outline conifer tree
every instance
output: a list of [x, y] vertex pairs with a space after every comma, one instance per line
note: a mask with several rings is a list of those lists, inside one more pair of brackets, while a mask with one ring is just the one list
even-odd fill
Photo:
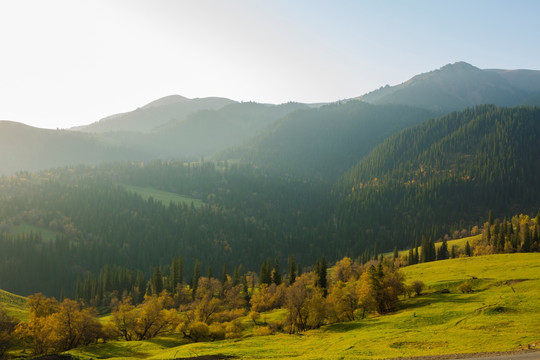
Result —
[[193, 288], [192, 296], [195, 297], [195, 293], [197, 289], [198, 285], [199, 279], [201, 276], [200, 262], [197, 258], [194, 265], [193, 279], [192, 290]]
[[228, 274], [227, 263], [224, 263], [222, 271], [222, 277], [221, 281], [222, 285], [226, 283], [228, 278]]
[[326, 298], [327, 292], [327, 264], [324, 255], [319, 265], [318, 278], [318, 285], [322, 290], [323, 288], [323, 294]]
[[469, 243], [467, 240], [465, 247], [465, 252], [466, 256], [469, 256], [470, 258], [471, 254], [471, 248]]
[[449, 258], [448, 247], [447, 241], [448, 240], [444, 239], [440, 247], [439, 246], [439, 250], [437, 253], [437, 260], [444, 260]]
[[144, 298], [144, 296], [146, 289], [146, 280], [145, 280], [143, 272], [140, 270], [138, 270], [136, 279], [137, 297], [133, 297], [134, 302], [138, 304], [142, 302]]
[[451, 250], [451, 258], [453, 259], [457, 257], [457, 247], [456, 245], [452, 245]]
[[282, 281], [282, 279], [280, 271], [279, 263], [277, 258], [275, 258], [273, 271], [272, 272], [272, 282], [277, 285], [280, 285]]
[[233, 287], [239, 284], [240, 284], [241, 279], [240, 278], [240, 269], [238, 265], [237, 265], [234, 267], [232, 281], [232, 285]]
[[152, 279], [152, 286], [153, 294], [158, 295], [162, 292], [163, 288], [163, 279], [160, 267], [155, 267]]
[[529, 225], [526, 222], [523, 226], [523, 241], [521, 249], [522, 252], [530, 252], [531, 246], [531, 237]]
[[289, 258], [289, 285], [291, 285], [295, 282], [296, 276], [296, 271], [295, 256], [293, 255], [292, 254]]
[[268, 260], [263, 262], [260, 269], [259, 278], [259, 283], [260, 285], [264, 284], [269, 285], [272, 283], [272, 277], [270, 264], [270, 260]]

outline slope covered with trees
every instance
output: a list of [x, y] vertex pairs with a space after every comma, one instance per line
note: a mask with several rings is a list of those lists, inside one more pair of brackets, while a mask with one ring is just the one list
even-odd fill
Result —
[[480, 219], [491, 210], [500, 217], [522, 211], [537, 212], [539, 192], [537, 181], [540, 175], [540, 108], [501, 108], [493, 106], [481, 106], [432, 120], [413, 128], [402, 131], [375, 148], [373, 152], [361, 161], [342, 178], [340, 185], [342, 200], [339, 212], [339, 222], [343, 236], [349, 239], [351, 246], [363, 246], [376, 241], [388, 248], [410, 244], [424, 235], [436, 238], [450, 232], [451, 227], [462, 228], [474, 219]]
[[[315, 184], [268, 176], [249, 167], [220, 165], [210, 163], [194, 164], [155, 161], [148, 163], [119, 163], [94, 167], [73, 167], [32, 174], [22, 173], [0, 180], [0, 279], [5, 289], [25, 295], [37, 291], [60, 297], [63, 288], [66, 295], [73, 294], [75, 281], [78, 275], [84, 280], [89, 272], [97, 276], [104, 266], [119, 266], [123, 270], [142, 270], [147, 278], [155, 266], [170, 264], [173, 257], [183, 256], [188, 275], [197, 259], [201, 261], [204, 272], [210, 266], [216, 273], [225, 262], [231, 267], [242, 264], [245, 269], [256, 269], [267, 256], [278, 257], [284, 263], [289, 255], [295, 253], [299, 261], [305, 263], [326, 250], [333, 255], [333, 243], [324, 244], [329, 213], [333, 212], [329, 189]], [[128, 191], [121, 184], [128, 184], [165, 190], [202, 200], [202, 206], [196, 207], [183, 203], [162, 204], [151, 197], [144, 201], [140, 195]], [[58, 234], [56, 240], [46, 239], [37, 231], [15, 234], [14, 228], [24, 225]]]
[[342, 174], [369, 152], [376, 145], [393, 134], [403, 129], [417, 124], [434, 116], [434, 112], [406, 106], [383, 105], [377, 106], [354, 100], [342, 103], [335, 103], [316, 109], [307, 109], [290, 113], [279, 121], [272, 124], [258, 135], [240, 146], [224, 152], [216, 158], [221, 159], [232, 159], [248, 162], [273, 172], [290, 176], [333, 182]]

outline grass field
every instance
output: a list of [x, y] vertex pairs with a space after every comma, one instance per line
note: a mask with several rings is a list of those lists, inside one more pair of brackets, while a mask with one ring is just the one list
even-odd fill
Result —
[[14, 317], [20, 320], [27, 320], [28, 318], [27, 310], [25, 307], [26, 302], [26, 298], [21, 296], [16, 295], [0, 289], [0, 308], [4, 309], [9, 315]]
[[[452, 246], [457, 246], [458, 249], [463, 252], [465, 248], [467, 240], [471, 246], [475, 243], [482, 239], [482, 235], [480, 234], [468, 237], [454, 240], [450, 240], [447, 242], [448, 246], [448, 251], [451, 251]], [[408, 248], [407, 250], [400, 250], [399, 253], [400, 256], [407, 256], [409, 252]], [[442, 241], [434, 244], [437, 250], [442, 245]], [[392, 256], [392, 252], [389, 252], [382, 254], [386, 257]], [[418, 251], [420, 252], [422, 247], [420, 245]]]
[[18, 235], [33, 233], [41, 233], [43, 239], [49, 241], [53, 241], [56, 239], [57, 233], [46, 228], [28, 224], [23, 223], [13, 227], [12, 232], [11, 230], [11, 235], [16, 237]]
[[[446, 260], [407, 267], [402, 269], [409, 282], [420, 278], [428, 287], [423, 295], [404, 300], [400, 310], [390, 315], [370, 317], [364, 320], [327, 326], [298, 335], [281, 334], [261, 337], [249, 336], [249, 329], [243, 339], [202, 343], [184, 344], [182, 339], [174, 336], [140, 342], [114, 342], [77, 349], [70, 352], [82, 358], [143, 359], [165, 359], [216, 354], [233, 355], [245, 359], [377, 359], [444, 354], [505, 351], [527, 348], [531, 344], [540, 343], [540, 253], [530, 254], [506, 254]], [[474, 293], [464, 294], [457, 291], [457, 286], [466, 281], [471, 281]], [[271, 318], [280, 315], [278, 310], [266, 315]], [[448, 289], [450, 293], [442, 293], [441, 289]]]
[[124, 184], [121, 185], [127, 190], [139, 194], [142, 198], [146, 200], [151, 197], [156, 201], [162, 202], [163, 205], [168, 206], [171, 202], [184, 203], [190, 205], [192, 202], [197, 209], [202, 205], [202, 200], [177, 194], [156, 189], [148, 187], [141, 187]]

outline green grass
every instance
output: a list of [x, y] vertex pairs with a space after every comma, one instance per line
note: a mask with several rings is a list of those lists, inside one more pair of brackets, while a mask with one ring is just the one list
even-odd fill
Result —
[[26, 302], [26, 298], [18, 295], [13, 294], [3, 290], [0, 290], [0, 307], [4, 310], [11, 316], [23, 321], [28, 319], [28, 315], [27, 310], [25, 307]]
[[23, 223], [13, 227], [11, 231], [11, 235], [15, 237], [18, 235], [28, 234], [32, 232], [32, 233], [36, 234], [37, 233], [41, 233], [42, 238], [47, 241], [52, 241], [56, 240], [57, 233], [48, 229], [48, 228]]
[[[162, 359], [217, 354], [234, 355], [244, 359], [282, 359], [287, 358], [308, 359], [377, 359], [462, 353], [507, 351], [525, 348], [530, 344], [540, 341], [540, 255], [536, 254], [506, 254], [448, 260], [416, 265], [402, 269], [409, 282], [420, 278], [428, 287], [424, 295], [403, 300], [401, 307], [396, 313], [384, 316], [372, 316], [364, 320], [330, 325], [298, 335], [277, 334], [273, 336], [255, 337], [247, 335], [242, 339], [201, 343], [185, 344], [181, 338], [172, 337], [143, 342], [116, 342], [73, 350], [71, 353], [86, 359], [93, 358], [125, 359], [129, 358]], [[462, 294], [456, 290], [461, 283], [472, 280], [474, 293]], [[270, 319], [283, 317], [283, 310], [276, 310], [261, 316]], [[441, 289], [449, 289], [451, 293], [440, 293]]]
[[168, 192], [149, 187], [141, 187], [125, 184], [121, 185], [127, 190], [139, 194], [142, 198], [146, 200], [151, 197], [156, 201], [162, 202], [163, 205], [168, 206], [172, 202], [189, 204], [193, 203], [196, 208], [200, 208], [202, 201], [198, 199], [177, 194], [176, 193]]
[[[451, 251], [452, 246], [456, 246], [462, 252], [464, 251], [467, 240], [471, 246], [482, 238], [482, 234], [472, 236], [468, 237], [454, 240], [447, 241], [448, 247], [448, 251]], [[408, 256], [410, 250], [399, 250], [399, 256]], [[434, 244], [437, 250], [442, 245], [442, 241]], [[392, 256], [393, 252], [389, 252], [382, 254], [386, 257]], [[420, 245], [417, 250], [420, 252], [422, 247]]]

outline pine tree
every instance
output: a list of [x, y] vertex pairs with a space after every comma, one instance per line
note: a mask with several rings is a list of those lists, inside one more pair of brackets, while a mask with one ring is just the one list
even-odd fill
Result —
[[444, 239], [437, 253], [437, 260], [444, 260], [449, 258], [448, 248], [448, 244], [446, 239]]
[[269, 285], [272, 283], [272, 277], [270, 264], [270, 260], [266, 260], [268, 261], [263, 262], [260, 269], [259, 278], [259, 283], [260, 285], [264, 284]]
[[272, 282], [277, 285], [280, 285], [282, 281], [282, 277], [280, 271], [279, 263], [277, 258], [275, 258], [273, 271], [272, 272]]
[[456, 245], [452, 245], [451, 250], [451, 258], [453, 259], [457, 257], [457, 247]]
[[295, 282], [296, 276], [296, 271], [295, 256], [293, 255], [292, 254], [289, 258], [289, 285], [291, 285]]
[[247, 281], [247, 277], [244, 275], [242, 278], [242, 284], [244, 295], [247, 304], [250, 300], [248, 283]]
[[163, 279], [161, 271], [159, 267], [155, 267], [152, 279], [152, 286], [153, 294], [155, 295], [159, 295], [163, 290]]
[[240, 278], [240, 269], [238, 265], [234, 267], [232, 281], [232, 285], [233, 287], [239, 284], [241, 279]]
[[201, 276], [200, 262], [197, 258], [194, 265], [193, 279], [192, 290], [193, 288], [192, 296], [195, 297], [195, 294], [198, 286], [198, 282]]
[[393, 255], [393, 259], [394, 261], [398, 258], [399, 254], [398, 248], [397, 245], [394, 248]]
[[530, 252], [531, 248], [531, 237], [529, 225], [526, 222], [523, 226], [523, 241], [521, 249], [522, 252]]
[[224, 263], [222, 271], [222, 277], [221, 281], [222, 285], [226, 283], [228, 279], [228, 274], [227, 263]]
[[147, 283], [141, 270], [138, 270], [136, 280], [136, 285], [135, 285], [137, 290], [136, 295], [137, 293], [137, 298], [134, 297], [133, 300], [136, 304], [138, 304], [142, 302], [144, 298], [145, 290], [146, 292]]
[[465, 247], [465, 252], [466, 256], [469, 256], [470, 258], [471, 254], [471, 248], [469, 243], [467, 240]]
[[323, 288], [323, 294], [326, 298], [327, 292], [327, 265], [325, 257], [323, 256], [319, 266], [318, 277], [318, 285], [322, 290]]

